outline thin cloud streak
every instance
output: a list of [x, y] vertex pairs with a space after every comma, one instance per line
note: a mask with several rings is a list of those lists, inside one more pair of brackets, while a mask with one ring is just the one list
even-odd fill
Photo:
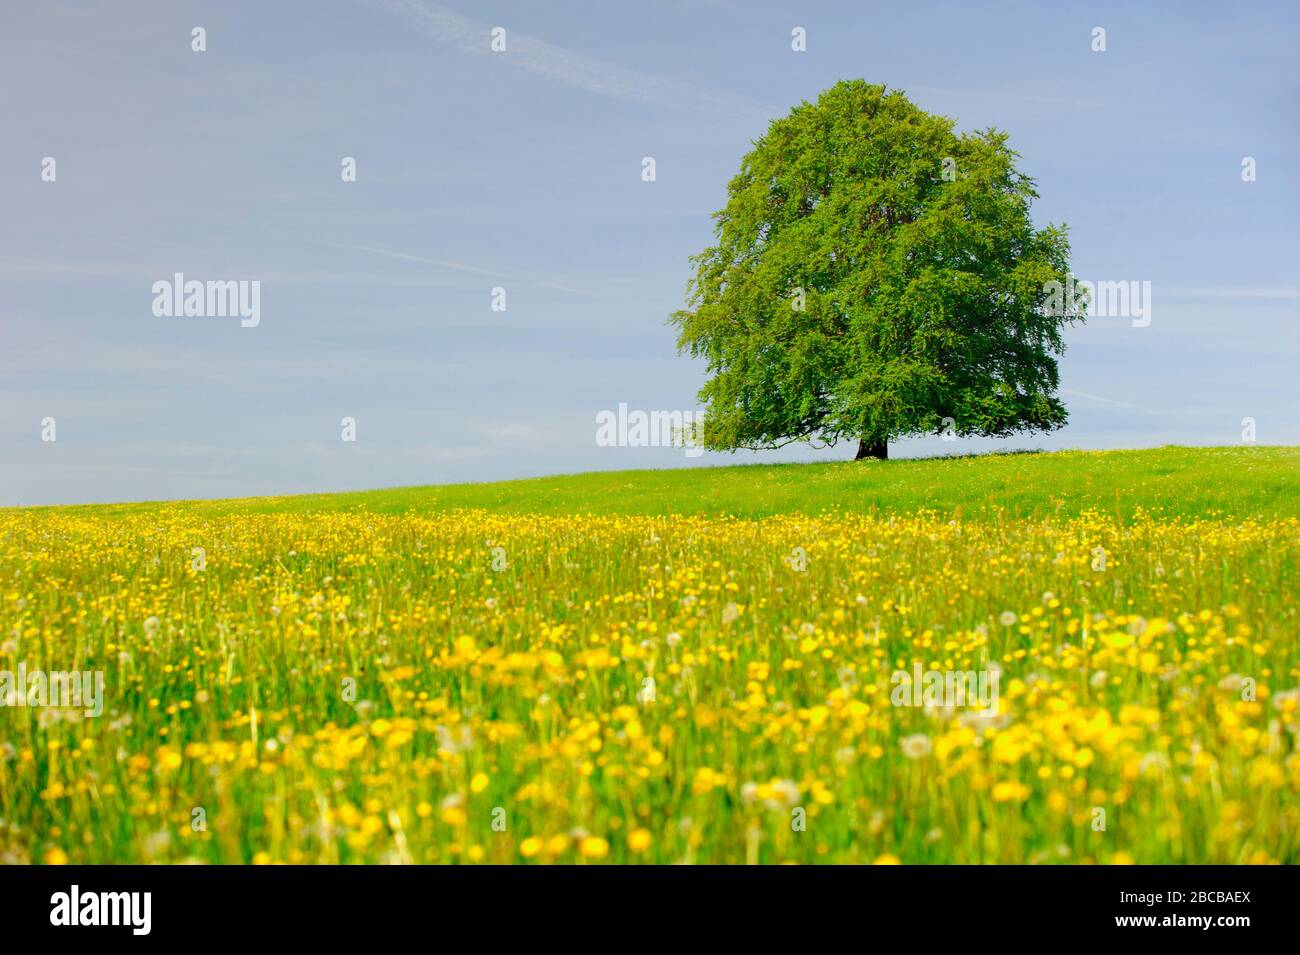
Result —
[[[581, 54], [512, 30], [507, 30], [507, 50], [500, 54], [505, 62], [587, 92], [632, 102], [675, 109], [704, 108], [767, 118], [767, 112], [743, 97], [701, 89], [697, 86], [624, 68], [603, 60]], [[418, 0], [384, 0], [388, 8], [416, 24], [429, 36], [438, 42], [470, 55], [491, 55], [491, 24], [471, 19], [445, 8]]]
[[[431, 258], [408, 253], [371, 246], [355, 245], [339, 245], [335, 248], [366, 252], [397, 260], [487, 276], [503, 277], [503, 272], [491, 270], [456, 262]], [[575, 288], [549, 279], [526, 275], [521, 275], [518, 279], [521, 283], [575, 295], [590, 296], [594, 294], [590, 290]], [[503, 280], [510, 278], [507, 274]]]
[[435, 259], [372, 246], [358, 245], [337, 245], [336, 248], [366, 252], [398, 260], [411, 262], [482, 275], [495, 275], [493, 271], [457, 262]]

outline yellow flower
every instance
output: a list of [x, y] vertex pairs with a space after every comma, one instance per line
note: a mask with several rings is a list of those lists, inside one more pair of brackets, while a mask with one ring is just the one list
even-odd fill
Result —
[[[1300, 517], [1266, 513], [1280, 498], [1234, 494], [1227, 513], [1076, 512], [1075, 495], [1022, 517], [936, 502], [936, 510], [875, 512], [838, 500], [822, 515], [712, 516], [710, 500], [690, 515], [612, 515], [456, 509], [471, 496], [439, 491], [438, 505], [401, 511], [327, 502], [138, 505], [118, 510], [0, 510], [0, 672], [36, 654], [71, 670], [103, 667], [112, 699], [137, 701], [94, 720], [64, 709], [3, 710], [21, 729], [0, 745], [11, 823], [34, 837], [0, 848], [32, 862], [360, 862], [820, 862], [842, 857], [838, 839], [789, 836], [793, 815], [832, 836], [854, 820], [879, 864], [979, 861], [979, 848], [946, 840], [942, 806], [984, 806], [999, 862], [1208, 862], [1248, 840], [1244, 858], [1255, 864], [1293, 861], [1286, 797], [1300, 789], [1300, 755], [1287, 745], [1300, 718], [1296, 647], [1285, 626], [1300, 610], [1288, 573], [1300, 555]], [[954, 706], [949, 696], [895, 706], [890, 674], [918, 668], [960, 680], [997, 671], [997, 707]], [[1078, 844], [1057, 837], [1068, 826], [1087, 834], [1091, 806], [1142, 816], [1140, 831]], [[780, 562], [796, 541], [816, 542], [816, 573], [792, 575]], [[90, 799], [113, 809], [113, 824], [88, 843], [80, 819]], [[1196, 839], [1176, 807], [1211, 801], [1223, 808]], [[899, 819], [917, 819], [924, 837], [907, 843], [908, 860], [885, 848]], [[265, 817], [265, 831], [222, 824], [212, 799], [240, 818]], [[212, 558], [202, 576], [188, 571], [190, 547], [204, 545]], [[503, 543], [511, 560], [499, 573], [485, 557]], [[207, 827], [190, 828], [190, 804], [206, 804]], [[1007, 461], [1008, 477], [1032, 462]], [[1152, 804], [1152, 786], [1174, 794]]]
[[628, 848], [635, 853], [640, 853], [645, 851], [651, 846], [652, 840], [651, 832], [644, 828], [637, 828], [629, 832], [626, 840]]
[[467, 815], [464, 809], [456, 805], [451, 805], [443, 809], [441, 816], [443, 821], [448, 824], [454, 826], [464, 824], [467, 820]]
[[1021, 802], [1028, 798], [1030, 791], [1029, 787], [1021, 783], [1012, 781], [1004, 781], [995, 785], [992, 792], [995, 802], [1005, 802], [1014, 801]]

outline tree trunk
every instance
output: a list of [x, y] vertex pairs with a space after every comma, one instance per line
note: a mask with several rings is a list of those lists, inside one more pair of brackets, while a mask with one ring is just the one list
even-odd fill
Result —
[[888, 460], [888, 448], [887, 441], [870, 441], [864, 438], [860, 440], [855, 460], [862, 460], [868, 458], [879, 460]]

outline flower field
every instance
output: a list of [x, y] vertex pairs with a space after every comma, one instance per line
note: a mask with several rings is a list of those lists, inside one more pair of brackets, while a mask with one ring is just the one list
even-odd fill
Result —
[[[19, 705], [12, 683], [0, 709], [0, 862], [417, 863], [1292, 863], [1300, 861], [1300, 671], [1296, 516], [1159, 516], [1144, 512], [961, 517], [933, 511], [762, 516], [505, 513], [481, 508], [383, 514], [358, 508], [226, 509], [167, 503], [108, 511], [52, 509], [0, 511], [0, 671], [102, 671], [103, 713]], [[920, 670], [993, 672], [1000, 692], [995, 710], [896, 701], [897, 673]]]

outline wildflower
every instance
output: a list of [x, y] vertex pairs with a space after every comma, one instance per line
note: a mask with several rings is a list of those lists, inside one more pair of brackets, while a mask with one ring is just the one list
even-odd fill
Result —
[[908, 759], [913, 760], [921, 759], [931, 753], [932, 747], [930, 738], [924, 734], [915, 734], [902, 738], [900, 745], [903, 753]]
[[1021, 783], [1012, 781], [998, 782], [993, 788], [992, 795], [995, 802], [1007, 802], [1012, 801], [1021, 802], [1028, 798], [1030, 791], [1028, 787]]
[[650, 848], [652, 841], [651, 833], [646, 828], [636, 828], [628, 833], [626, 840], [629, 850], [635, 853], [640, 853], [644, 852]]

